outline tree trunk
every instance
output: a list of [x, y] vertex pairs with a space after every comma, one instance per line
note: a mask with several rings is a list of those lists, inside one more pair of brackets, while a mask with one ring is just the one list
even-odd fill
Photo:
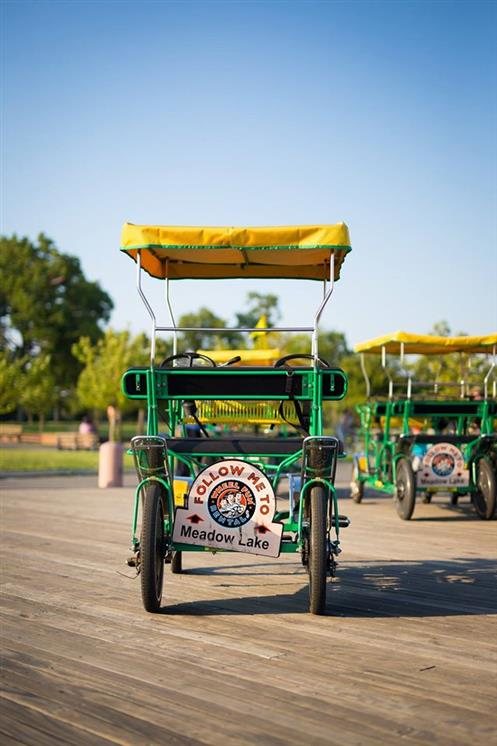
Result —
[[118, 408], [112, 405], [107, 406], [107, 413], [109, 424], [109, 441], [114, 442], [121, 439], [121, 414]]

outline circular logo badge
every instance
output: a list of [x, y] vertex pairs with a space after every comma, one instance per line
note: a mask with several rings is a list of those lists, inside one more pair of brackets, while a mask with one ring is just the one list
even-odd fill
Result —
[[424, 477], [435, 479], [437, 484], [451, 484], [454, 477], [460, 477], [464, 469], [464, 460], [461, 451], [453, 444], [442, 442], [431, 446], [424, 457], [423, 462], [423, 468], [425, 471]]
[[241, 526], [248, 522], [254, 513], [256, 506], [256, 501], [255, 496], [251, 489], [245, 484], [238, 480], [231, 479], [225, 480], [217, 484], [210, 494], [207, 501], [208, 510], [210, 515], [218, 524], [229, 527], [234, 527]]
[[446, 452], [442, 452], [435, 455], [432, 461], [431, 466], [432, 470], [437, 476], [444, 477], [448, 476], [454, 471], [455, 465], [455, 460], [452, 455]]

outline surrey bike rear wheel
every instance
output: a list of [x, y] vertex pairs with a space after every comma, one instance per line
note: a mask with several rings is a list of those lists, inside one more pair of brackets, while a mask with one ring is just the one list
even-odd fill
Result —
[[327, 526], [326, 493], [323, 485], [313, 485], [310, 490], [307, 509], [308, 531], [308, 561], [309, 583], [309, 611], [313, 614], [321, 614], [325, 611], [326, 601], [327, 559]]
[[164, 521], [165, 513], [165, 503], [164, 488], [159, 484], [152, 484], [145, 485], [144, 492], [142, 528], [140, 546], [140, 569], [142, 600], [145, 610], [152, 613], [158, 612], [161, 606], [164, 570], [165, 546]]
[[476, 469], [477, 480], [476, 478], [477, 491], [472, 493], [472, 499], [473, 505], [478, 516], [483, 520], [490, 520], [495, 516], [497, 504], [497, 472], [493, 467], [492, 462], [487, 458], [483, 457], [477, 462]]
[[396, 490], [394, 496], [394, 501], [397, 512], [400, 518], [404, 520], [410, 520], [414, 511], [416, 496], [416, 479], [410, 461], [406, 458], [400, 458], [397, 463], [396, 474]]

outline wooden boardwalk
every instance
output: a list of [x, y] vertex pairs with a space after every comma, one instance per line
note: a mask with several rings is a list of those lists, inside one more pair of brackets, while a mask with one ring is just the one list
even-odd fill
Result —
[[[440, 497], [430, 506], [418, 505], [412, 522], [398, 520], [388, 497], [373, 495], [359, 507], [346, 498], [340, 508], [353, 522], [342, 534], [343, 551], [338, 577], [329, 588], [328, 615], [316, 618], [307, 613], [307, 579], [296, 555], [274, 560], [236, 554], [187, 554], [184, 575], [166, 574], [166, 606], [160, 615], [146, 615], [141, 606], [139, 583], [118, 573], [133, 574], [123, 563], [128, 554], [133, 478], [121, 489], [97, 490], [95, 477], [1, 479], [2, 519], [1, 545], [3, 594], [1, 608], [2, 665], [1, 744], [194, 744], [271, 746], [325, 744], [497, 744], [497, 522], [480, 522], [467, 505], [454, 510]], [[340, 472], [340, 484], [345, 488], [348, 476], [346, 465]]]

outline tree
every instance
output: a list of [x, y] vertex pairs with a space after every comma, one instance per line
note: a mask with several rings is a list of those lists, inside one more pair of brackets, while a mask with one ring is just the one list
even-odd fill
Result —
[[201, 349], [219, 349], [227, 347], [239, 347], [241, 343], [241, 336], [239, 333], [226, 331], [221, 333], [216, 333], [204, 331], [205, 328], [209, 328], [224, 329], [227, 325], [226, 321], [216, 316], [213, 312], [203, 306], [198, 312], [182, 315], [179, 319], [179, 327], [193, 327], [196, 331], [184, 332], [180, 333], [178, 348], [178, 352], [193, 351]]
[[128, 331], [118, 332], [108, 329], [102, 337], [94, 345], [88, 337], [84, 337], [72, 346], [72, 351], [83, 367], [77, 382], [76, 392], [80, 405], [89, 410], [107, 414], [109, 421], [109, 440], [120, 439], [120, 430], [121, 412], [133, 409], [133, 404], [122, 393], [120, 384], [122, 375], [128, 367], [147, 364], [149, 360], [149, 349], [147, 337], [142, 334], [132, 340]]
[[434, 323], [432, 330], [428, 333], [438, 336], [442, 336], [447, 337], [451, 335], [451, 331], [450, 326], [447, 321], [443, 320]]
[[[420, 355], [416, 361], [410, 363], [408, 369], [412, 372], [414, 380], [426, 384], [424, 391], [433, 390], [435, 381], [439, 384], [438, 392], [455, 397], [460, 395], [463, 381], [467, 392], [473, 383], [481, 384], [488, 367], [488, 363], [483, 355], [471, 355], [467, 353], [456, 353], [447, 355]], [[450, 325], [445, 321], [438, 321], [429, 333], [440, 336], [452, 336]], [[466, 336], [465, 332], [459, 332], [454, 336]]]
[[71, 346], [81, 337], [86, 337], [94, 343], [102, 334], [101, 324], [108, 321], [113, 305], [111, 298], [96, 282], [91, 282], [86, 279], [77, 258], [59, 252], [51, 239], [41, 233], [33, 244], [28, 238], [8, 237], [0, 237], [0, 272], [2, 279], [0, 294], [0, 338], [13, 352], [16, 357], [35, 357], [40, 353], [50, 355], [52, 375], [57, 389], [71, 388], [81, 368], [80, 364], [71, 354]]
[[273, 294], [262, 294], [255, 292], [249, 292], [246, 297], [246, 307], [245, 311], [236, 314], [237, 326], [248, 328], [254, 328], [261, 317], [265, 315], [268, 328], [272, 328], [281, 317], [281, 313], [279, 307], [279, 297]]
[[[342, 359], [347, 355], [351, 354], [344, 334], [336, 331], [323, 331], [318, 333], [318, 347], [319, 357], [327, 362], [332, 367], [339, 367]], [[311, 354], [311, 336], [307, 333], [299, 333], [297, 334], [290, 334], [280, 337], [280, 345], [284, 350], [286, 354]]]
[[9, 414], [15, 411], [19, 402], [19, 396], [22, 386], [22, 378], [23, 374], [22, 370], [23, 360], [21, 359], [17, 360], [13, 359], [12, 354], [4, 351], [0, 351], [0, 414]]
[[21, 389], [19, 393], [19, 404], [26, 410], [31, 420], [33, 413], [39, 417], [40, 430], [43, 430], [44, 417], [51, 409], [55, 403], [56, 395], [53, 376], [51, 370], [51, 363], [50, 356], [45, 354], [40, 354], [35, 358], [30, 360], [26, 366], [23, 376]]

